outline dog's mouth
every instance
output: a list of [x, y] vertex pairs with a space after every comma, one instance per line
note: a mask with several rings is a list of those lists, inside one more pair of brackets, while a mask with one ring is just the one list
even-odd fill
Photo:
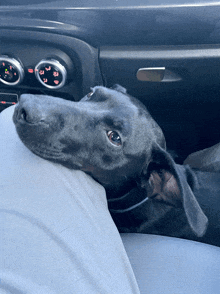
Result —
[[62, 147], [58, 148], [51, 145], [53, 144], [35, 143], [29, 143], [23, 142], [26, 147], [33, 153], [41, 158], [49, 161], [55, 163], [60, 164], [70, 169], [81, 170], [82, 168], [82, 163], [78, 160], [73, 161], [71, 156], [62, 152]]
[[62, 157], [64, 157], [60, 150], [56, 148], [52, 147], [49, 147], [45, 144], [35, 144], [34, 146], [32, 145], [27, 146], [33, 153], [45, 159], [58, 160], [65, 159]]

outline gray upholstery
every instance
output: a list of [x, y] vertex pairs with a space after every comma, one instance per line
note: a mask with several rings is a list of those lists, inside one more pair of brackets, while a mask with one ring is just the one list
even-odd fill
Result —
[[220, 248], [202, 243], [175, 238], [161, 236], [138, 234], [121, 234], [123, 241], [126, 250], [135, 274], [140, 290], [142, 294], [148, 293], [153, 294], [220, 294]]

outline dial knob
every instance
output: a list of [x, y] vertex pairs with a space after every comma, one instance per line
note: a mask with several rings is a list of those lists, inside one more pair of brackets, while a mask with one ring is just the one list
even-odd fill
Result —
[[0, 81], [5, 84], [8, 85], [13, 86], [19, 84], [23, 79], [24, 75], [24, 71], [23, 67], [19, 61], [13, 58], [11, 58], [7, 56], [0, 56]]
[[53, 59], [47, 60], [48, 59], [43, 59], [36, 65], [35, 69], [35, 73], [36, 77], [41, 84], [48, 88], [53, 89], [57, 89], [63, 87], [66, 81], [67, 77], [67, 72], [65, 67], [58, 61]]

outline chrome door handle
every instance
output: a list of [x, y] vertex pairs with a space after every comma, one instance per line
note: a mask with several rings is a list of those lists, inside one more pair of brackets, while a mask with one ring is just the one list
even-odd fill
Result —
[[148, 67], [146, 68], [140, 68], [137, 72], [136, 76], [139, 81], [152, 82], [174, 82], [182, 80], [182, 78], [176, 73], [164, 67]]

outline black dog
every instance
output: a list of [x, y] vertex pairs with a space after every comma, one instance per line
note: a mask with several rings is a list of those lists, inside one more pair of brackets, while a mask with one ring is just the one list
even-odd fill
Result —
[[82, 170], [89, 174], [106, 188], [110, 211], [115, 222], [121, 232], [129, 232], [148, 233], [180, 237], [204, 242], [220, 246], [219, 204], [220, 184], [220, 175], [216, 173], [208, 173], [196, 171], [192, 171], [189, 167], [177, 165], [165, 149], [165, 141], [162, 131], [143, 105], [137, 100], [127, 94], [125, 89], [117, 85], [110, 89], [100, 86], [92, 89], [92, 91], [79, 102], [72, 102], [57, 98], [40, 95], [22, 95], [14, 113], [13, 119], [19, 136], [23, 142], [32, 152], [45, 159], [59, 163], [69, 168]]

